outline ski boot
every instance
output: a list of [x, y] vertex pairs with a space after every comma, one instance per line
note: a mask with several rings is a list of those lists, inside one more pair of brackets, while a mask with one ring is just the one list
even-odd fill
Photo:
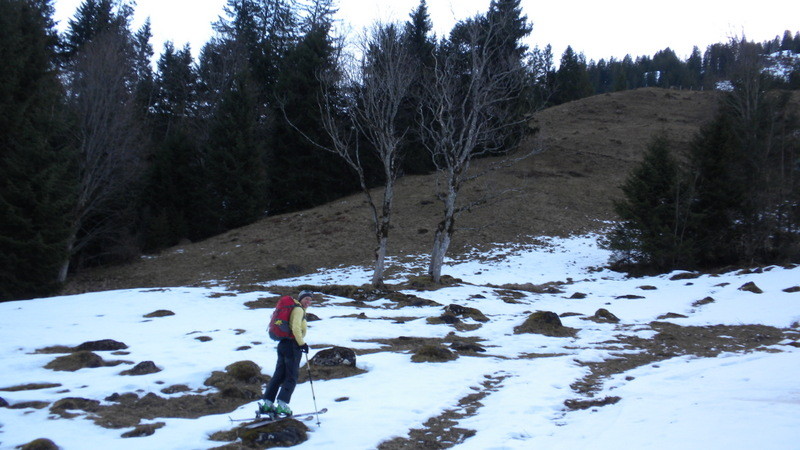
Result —
[[288, 404], [280, 400], [278, 400], [274, 406], [274, 412], [276, 416], [281, 416], [285, 417], [292, 416], [293, 413]]
[[273, 419], [277, 416], [276, 407], [270, 402], [266, 401], [263, 403], [258, 403], [258, 408], [256, 412], [256, 420], [260, 419], [263, 415]]

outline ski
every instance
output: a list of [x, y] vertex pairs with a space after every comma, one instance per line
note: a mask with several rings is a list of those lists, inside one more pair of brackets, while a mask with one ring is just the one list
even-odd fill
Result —
[[256, 421], [243, 427], [247, 429], [257, 428], [264, 425], [274, 422], [289, 418], [301, 420], [299, 419], [303, 418], [310, 417], [327, 412], [327, 407], [315, 412], [301, 413], [293, 414], [289, 416], [281, 416], [273, 418], [260, 419], [256, 419]]

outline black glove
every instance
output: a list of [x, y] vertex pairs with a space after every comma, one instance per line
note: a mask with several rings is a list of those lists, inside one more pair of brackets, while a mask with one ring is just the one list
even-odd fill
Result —
[[308, 344], [304, 344], [299, 348], [303, 351], [302, 352], [307, 354], [309, 352], [309, 348]]

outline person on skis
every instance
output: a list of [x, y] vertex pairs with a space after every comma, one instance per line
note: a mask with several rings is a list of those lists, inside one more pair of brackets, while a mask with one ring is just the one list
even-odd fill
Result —
[[307, 329], [306, 312], [313, 299], [313, 293], [309, 291], [302, 291], [296, 300], [287, 295], [280, 299], [271, 320], [269, 331], [271, 338], [279, 341], [277, 347], [277, 361], [274, 373], [264, 392], [262, 398], [264, 402], [259, 404], [259, 414], [292, 416], [289, 404], [298, 379], [302, 353], [308, 353], [309, 347], [305, 340]]

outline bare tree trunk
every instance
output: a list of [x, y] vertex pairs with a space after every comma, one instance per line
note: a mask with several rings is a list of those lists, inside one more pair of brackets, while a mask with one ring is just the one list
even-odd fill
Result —
[[372, 280], [372, 286], [379, 287], [383, 285], [383, 274], [385, 270], [385, 261], [387, 254], [390, 228], [391, 226], [392, 210], [394, 195], [394, 179], [386, 184], [383, 197], [383, 202], [380, 216], [377, 220], [375, 229], [376, 233], [376, 240], [377, 244], [375, 254], [374, 270]]
[[[402, 102], [408, 97], [416, 72], [412, 66], [408, 48], [402, 42], [401, 35], [395, 26], [377, 24], [361, 43], [363, 56], [356, 73], [347, 73], [342, 64], [333, 74], [337, 79], [323, 81], [323, 87], [339, 83], [341, 89], [351, 91], [344, 99], [345, 105], [336, 105], [329, 91], [321, 92], [321, 107], [323, 127], [331, 141], [331, 145], [323, 145], [309, 139], [315, 146], [339, 155], [357, 173], [361, 187], [367, 199], [372, 216], [376, 243], [374, 269], [371, 283], [376, 287], [382, 285], [392, 216], [394, 189], [401, 165], [399, 151], [400, 145], [406, 134], [406, 130], [398, 130], [395, 125]], [[358, 145], [359, 134], [365, 136], [372, 146], [375, 154], [382, 165], [385, 181], [380, 211], [368, 187]], [[298, 131], [308, 138], [302, 130]]]
[[64, 283], [66, 280], [69, 272], [71, 259], [70, 256], [72, 255], [76, 236], [76, 231], [72, 229], [66, 243], [67, 256], [63, 262], [59, 270], [57, 281], [60, 283]]
[[518, 130], [525, 119], [515, 116], [504, 107], [519, 95], [526, 80], [525, 68], [519, 61], [505, 60], [497, 52], [497, 30], [474, 25], [467, 28], [466, 53], [456, 53], [443, 49], [438, 57], [432, 79], [428, 81], [420, 121], [425, 143], [437, 168], [445, 179], [446, 191], [436, 194], [444, 204], [444, 212], [435, 234], [428, 273], [436, 283], [440, 283], [442, 266], [451, 241], [458, 215], [476, 204], [487, 203], [487, 198], [469, 205], [459, 205], [459, 193], [464, 184], [497, 168], [506, 166], [521, 158], [506, 158], [477, 174], [469, 174], [472, 159], [491, 154], [502, 146]]
[[114, 222], [118, 209], [128, 206], [119, 201], [122, 196], [130, 194], [131, 183], [138, 177], [142, 141], [134, 109], [134, 99], [129, 86], [133, 70], [129, 60], [125, 37], [112, 32], [106, 32], [85, 46], [78, 55], [76, 64], [70, 78], [69, 95], [70, 106], [76, 116], [77, 122], [75, 129], [78, 148], [78, 161], [77, 168], [78, 187], [71, 234], [68, 240], [70, 252], [60, 271], [59, 281], [64, 281], [70, 268], [70, 258], [100, 236], [107, 236], [117, 231], [120, 224]]
[[434, 241], [429, 269], [428, 271], [434, 283], [440, 283], [443, 264], [447, 252], [455, 229], [457, 192], [451, 189], [445, 201], [445, 209], [443, 219], [439, 222], [434, 237]]

